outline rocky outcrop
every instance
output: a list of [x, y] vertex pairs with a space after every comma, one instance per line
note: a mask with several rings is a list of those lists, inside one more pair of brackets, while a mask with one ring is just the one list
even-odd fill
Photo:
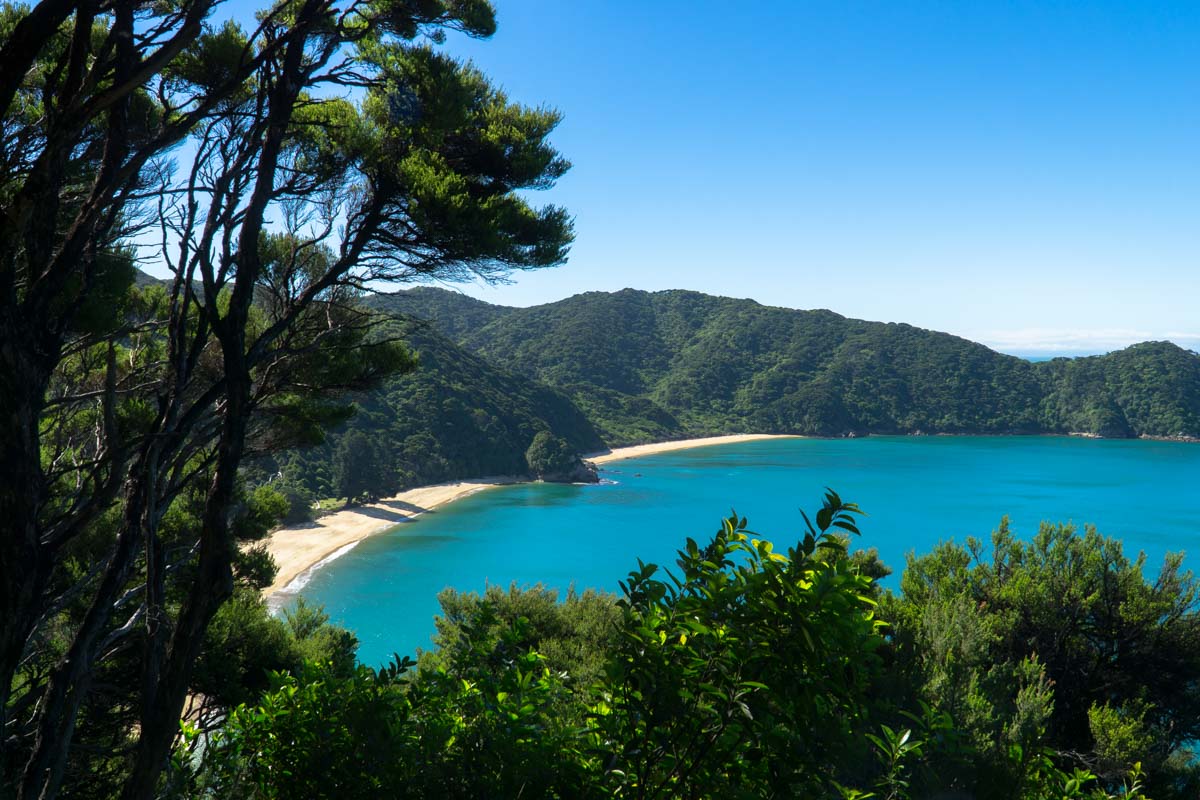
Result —
[[594, 464], [585, 461], [572, 449], [567, 441], [547, 431], [540, 431], [534, 438], [526, 453], [526, 460], [531, 474], [538, 479], [549, 482], [572, 483], [595, 483], [599, 481], [598, 472]]
[[593, 462], [577, 459], [575, 464], [570, 469], [542, 474], [539, 478], [545, 482], [568, 483], [599, 483], [598, 468]]

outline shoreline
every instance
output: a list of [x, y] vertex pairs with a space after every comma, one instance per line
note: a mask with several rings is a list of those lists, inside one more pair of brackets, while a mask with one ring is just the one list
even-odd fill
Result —
[[321, 517], [306, 525], [276, 530], [262, 540], [279, 568], [274, 582], [263, 590], [263, 596], [269, 598], [277, 594], [294, 594], [298, 587], [291, 586], [317, 568], [347, 552], [365, 538], [413, 520], [422, 514], [485, 489], [524, 482], [526, 478], [515, 476], [494, 476], [478, 479], [457, 481], [412, 488], [373, 503], [344, 509]]
[[[314, 571], [347, 552], [364, 539], [415, 519], [419, 515], [484, 490], [500, 486], [533, 482], [525, 476], [492, 476], [412, 488], [371, 504], [343, 510], [324, 516], [305, 526], [275, 530], [262, 541], [276, 561], [278, 569], [275, 581], [261, 593], [276, 608], [300, 590]], [[766, 434], [732, 434], [628, 446], [586, 454], [581, 457], [599, 466], [631, 458], [715, 445], [774, 439], [805, 438], [845, 438]], [[1020, 434], [1011, 433], [973, 434], [946, 433], [926, 434], [920, 433], [892, 434], [898, 436], [1022, 436], [1103, 439], [1111, 438], [1083, 432]], [[1129, 438], [1134, 441], [1200, 442], [1193, 437], [1142, 436]]]
[[714, 445], [738, 443], [763, 440], [782, 439], [811, 438], [797, 435], [775, 434], [731, 434], [725, 435], [676, 440], [622, 447], [603, 451], [599, 451], [581, 456], [585, 460], [600, 465], [626, 459], [686, 449], [690, 449]]
[[[264, 599], [277, 601], [297, 593], [312, 572], [347, 552], [364, 539], [415, 519], [420, 515], [489, 488], [531, 482], [523, 476], [492, 476], [412, 488], [370, 504], [342, 510], [322, 517], [304, 526], [276, 530], [262, 540], [279, 567], [275, 581], [262, 592]], [[736, 434], [731, 435], [678, 440], [618, 448], [582, 456], [586, 460], [600, 465], [631, 458], [686, 449], [759, 440], [803, 437], [763, 434]]]

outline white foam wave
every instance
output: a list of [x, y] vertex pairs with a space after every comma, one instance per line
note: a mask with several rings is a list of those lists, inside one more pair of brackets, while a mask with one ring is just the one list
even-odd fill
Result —
[[360, 540], [350, 543], [338, 549], [309, 567], [294, 578], [282, 588], [270, 594], [266, 599], [268, 609], [272, 614], [276, 614], [286, 605], [296, 597], [312, 578], [316, 571], [344, 555], [357, 546]]

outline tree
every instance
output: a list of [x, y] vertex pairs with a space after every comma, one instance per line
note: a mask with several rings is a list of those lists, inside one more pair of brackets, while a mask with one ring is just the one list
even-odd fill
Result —
[[928, 555], [911, 558], [901, 583], [902, 597], [889, 597], [882, 607], [891, 623], [897, 672], [906, 673], [921, 700], [950, 713], [974, 750], [970, 775], [963, 783], [985, 797], [1006, 797], [1019, 788], [1040, 748], [1048, 748], [1062, 764], [1095, 771], [1110, 789], [1118, 788], [1137, 762], [1145, 768], [1147, 793], [1156, 798], [1194, 797], [1200, 778], [1189, 754], [1200, 734], [1200, 593], [1193, 573], [1182, 569], [1182, 554], [1168, 554], [1156, 578], [1146, 574], [1146, 557], [1127, 558], [1119, 541], [1068, 525], [1043, 524], [1030, 542], [1016, 540], [1005, 519], [993, 535], [991, 549], [974, 539], [965, 546], [945, 543]]
[[[147, 4], [131, 0], [45, 0], [32, 8], [4, 5], [0, 21], [0, 513], [6, 521], [0, 551], [0, 787], [24, 797], [54, 797], [71, 769], [85, 776], [90, 752], [118, 752], [125, 799], [152, 797], [167, 760], [207, 625], [231, 592], [239, 470], [248, 456], [320, 437], [322, 429], [349, 413], [336, 398], [413, 362], [391, 341], [367, 341], [371, 318], [353, 306], [354, 296], [370, 282], [498, 276], [562, 262], [572, 229], [563, 209], [531, 207], [518, 191], [550, 186], [569, 166], [545, 141], [559, 119], [555, 112], [513, 105], [478, 72], [437, 50], [446, 29], [487, 37], [495, 28], [487, 0], [285, 0], [260, 12], [251, 28], [208, 22], [216, 0]], [[96, 705], [96, 675], [105, 664], [120, 664], [134, 688], [108, 738], [79, 749], [81, 715]], [[165, 285], [133, 289], [135, 259], [154, 261], [173, 275]]]
[[866, 759], [861, 743], [869, 706], [866, 695], [880, 664], [875, 651], [883, 644], [869, 580], [852, 565], [834, 527], [856, 535], [858, 507], [831, 492], [798, 543], [783, 553], [747, 529], [746, 520], [731, 515], [706, 547], [690, 539], [678, 560], [678, 575], [642, 563], [623, 583], [623, 617], [605, 683], [605, 710], [596, 721], [611, 752], [608, 778], [624, 797], [735, 796], [748, 785], [756, 796], [830, 796], [841, 766]]
[[507, 590], [490, 584], [483, 594], [461, 593], [449, 587], [437, 596], [443, 613], [436, 618], [435, 650], [421, 653], [420, 664], [422, 670], [449, 669], [469, 663], [476, 670], [495, 672], [530, 650], [544, 657], [545, 665], [570, 685], [585, 689], [601, 676], [604, 659], [612, 647], [619, 619], [616, 597], [589, 589], [581, 594], [571, 590], [560, 600], [558, 592], [539, 585], [520, 589], [514, 584]]
[[365, 496], [370, 501], [397, 489], [392, 471], [385, 462], [386, 454], [381, 452], [380, 446], [361, 431], [354, 429], [341, 438], [334, 454], [334, 478], [337, 495], [345, 498], [352, 503]]
[[313, 507], [314, 499], [312, 493], [302, 486], [284, 482], [275, 487], [279, 493], [283, 495], [288, 505], [287, 511], [281, 521], [286, 525], [296, 525], [309, 522], [314, 518]]
[[802, 540], [783, 554], [747, 530], [745, 520], [730, 517], [707, 546], [690, 540], [678, 556], [679, 576], [642, 563], [622, 585], [623, 598], [572, 594], [562, 606], [541, 586], [526, 590], [490, 588], [483, 596], [443, 593], [437, 652], [423, 655], [417, 674], [397, 680], [412, 663], [399, 660], [388, 668], [335, 676], [322, 669], [281, 678], [260, 702], [235, 709], [197, 776], [219, 797], [473, 797], [484, 796], [685, 798], [706, 797], [834, 796], [836, 768], [873, 757], [849, 735], [860, 732], [869, 712], [867, 689], [880, 664], [875, 652], [882, 643], [868, 579], [853, 568], [833, 528], [855, 532], [854, 507], [831, 493]]
[[531, 473], [543, 479], [549, 476], [558, 476], [570, 474], [580, 463], [580, 459], [565, 440], [543, 429], [536, 434], [526, 452], [526, 459]]

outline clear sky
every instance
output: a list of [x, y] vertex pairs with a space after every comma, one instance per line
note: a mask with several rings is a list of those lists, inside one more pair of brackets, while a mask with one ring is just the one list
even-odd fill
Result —
[[800, 308], [828, 308], [852, 317], [906, 322], [967, 336], [1011, 352], [1100, 352], [1146, 338], [1168, 338], [1200, 348], [1200, 2], [1015, 2], [1011, 0], [694, 2], [631, 0], [497, 0], [500, 30], [487, 42], [451, 40], [452, 51], [473, 60], [517, 101], [555, 106], [566, 116], [553, 141], [576, 165], [557, 188], [540, 196], [568, 207], [576, 217], [577, 241], [566, 267], [524, 275], [505, 287], [463, 287], [473, 296], [508, 305], [531, 305], [590, 290], [686, 288]]

